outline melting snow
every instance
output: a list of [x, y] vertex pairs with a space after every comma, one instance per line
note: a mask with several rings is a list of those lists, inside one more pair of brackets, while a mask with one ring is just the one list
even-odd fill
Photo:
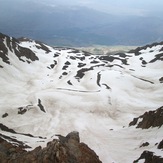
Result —
[[[103, 61], [94, 56], [86, 56], [81, 52], [76, 54], [70, 49], [60, 50], [44, 45], [51, 51], [47, 53], [44, 49], [38, 48], [39, 44], [33, 41], [23, 41], [19, 46], [30, 48], [36, 55], [40, 59], [29, 64], [27, 63], [28, 59], [21, 57], [25, 62], [20, 61], [8, 48], [8, 55], [11, 65], [4, 63], [0, 60], [4, 68], [0, 68], [0, 72], [1, 76], [0, 81], [0, 116], [8, 112], [8, 117], [1, 118], [0, 122], [19, 133], [29, 133], [35, 136], [41, 136], [47, 139], [43, 139], [36, 137], [28, 137], [24, 135], [1, 131], [2, 135], [13, 136], [22, 141], [33, 148], [40, 145], [45, 146], [47, 142], [54, 138], [56, 133], [65, 135], [70, 132], [76, 130], [80, 133], [81, 140], [90, 146], [97, 154], [104, 163], [109, 163], [113, 162], [118, 163], [130, 163], [138, 158], [144, 150], [149, 150], [159, 154], [159, 156], [163, 156], [162, 151], [156, 149], [155, 143], [161, 140], [163, 135], [163, 128], [152, 128], [147, 130], [137, 129], [134, 127], [128, 127], [129, 122], [134, 118], [142, 114], [146, 111], [156, 109], [163, 105], [163, 93], [162, 84], [158, 82], [161, 77], [163, 65], [161, 61], [146, 64], [146, 67], [142, 67], [140, 57], [142, 57], [148, 62], [154, 57], [163, 46], [159, 46], [142, 50], [140, 56], [135, 56], [134, 53], [126, 54], [127, 65], [123, 64], [121, 60], [107, 61]], [[18, 114], [18, 107], [23, 107], [28, 108], [24, 114]], [[82, 69], [84, 74], [83, 78], [75, 78], [77, 72]], [[140, 145], [148, 140], [150, 145], [145, 147], [140, 148]], [[41, 99], [41, 104], [44, 108], [45, 112], [40, 109], [38, 105], [38, 99]], [[63, 68], [67, 61], [70, 63], [64, 71]], [[89, 62], [97, 59], [99, 63], [94, 64]], [[77, 67], [79, 62], [85, 65], [81, 68]], [[51, 68], [50, 64], [58, 63]], [[57, 52], [58, 56], [54, 56]], [[86, 59], [79, 59], [83, 57]]]

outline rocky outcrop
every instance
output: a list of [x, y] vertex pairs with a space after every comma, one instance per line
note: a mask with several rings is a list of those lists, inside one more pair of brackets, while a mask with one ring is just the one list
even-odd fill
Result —
[[163, 149], [163, 139], [158, 145], [158, 149]]
[[[19, 45], [19, 41], [16, 39], [5, 35], [1, 33], [0, 34], [0, 57], [4, 63], [10, 64], [10, 60], [8, 55], [9, 51], [18, 57], [19, 60], [23, 62], [26, 62], [26, 60], [23, 60], [22, 57], [25, 57], [26, 58], [28, 63], [32, 63], [30, 62], [33, 61], [39, 60], [39, 59], [33, 51], [28, 48], [22, 47]], [[1, 67], [3, 67], [2, 65]]]
[[159, 79], [160, 83], [163, 83], [163, 77], [162, 77]]
[[144, 151], [138, 159], [133, 162], [134, 163], [136, 163], [140, 161], [141, 160], [143, 160], [144, 163], [163, 163], [163, 158], [162, 158], [158, 156], [154, 155], [154, 153], [149, 151]]
[[[133, 121], [129, 123], [129, 127], [130, 126], [136, 125], [136, 128], [149, 129], [147, 128], [154, 127], [161, 127], [163, 124], [163, 106], [157, 109], [157, 110], [146, 112], [142, 115], [138, 117], [133, 119]], [[139, 120], [139, 124], [138, 122]]]
[[150, 145], [148, 144], [150, 143], [147, 142], [143, 143], [141, 146], [140, 144], [140, 148], [143, 147]]
[[3, 163], [11, 162], [14, 163], [18, 163], [22, 162], [23, 163], [56, 163], [101, 163], [101, 162], [98, 157], [93, 150], [90, 149], [86, 144], [82, 143], [80, 143], [79, 133], [77, 132], [71, 132], [65, 137], [60, 135], [56, 135], [60, 138], [58, 139], [54, 139], [53, 141], [49, 142], [45, 148], [38, 147], [33, 150], [28, 152], [21, 148], [17, 146], [15, 146], [1, 138], [0, 139], [0, 162]]
[[[139, 55], [142, 53], [139, 51], [144, 50], [148, 48], [151, 48], [158, 45], [163, 45], [163, 42], [157, 43], [156, 41], [155, 43], [141, 47], [140, 47], [135, 48], [137, 49], [131, 50], [127, 53], [135, 53], [135, 55]], [[161, 52], [163, 49], [160, 49]]]

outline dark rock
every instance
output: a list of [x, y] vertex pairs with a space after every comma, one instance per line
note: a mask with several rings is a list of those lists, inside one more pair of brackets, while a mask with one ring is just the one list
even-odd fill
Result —
[[57, 52], [53, 54], [55, 55], [53, 56], [54, 58], [59, 56], [61, 54]]
[[42, 106], [41, 101], [42, 100], [38, 99], [38, 107], [39, 107], [41, 111], [46, 112], [43, 105]]
[[[157, 109], [157, 110], [146, 112], [142, 115], [137, 118], [134, 118], [132, 122], [129, 123], [129, 126], [137, 125], [136, 128], [149, 129], [147, 128], [154, 127], [161, 127], [163, 124], [163, 106]], [[138, 124], [137, 123], [139, 119], [142, 119]]]
[[98, 61], [94, 60], [90, 62], [92, 64], [96, 64], [100, 62]]
[[72, 139], [78, 142], [79, 143], [80, 142], [79, 133], [79, 132], [74, 131], [70, 133], [65, 137], [68, 139]]
[[134, 118], [132, 122], [129, 123], [129, 126], [133, 126], [137, 124], [138, 120], [138, 118]]
[[0, 34], [0, 48], [1, 52], [0, 50], [0, 56], [3, 62], [8, 63], [6, 64], [10, 64], [8, 56], [8, 50], [4, 43], [5, 39], [6, 36], [1, 33]]
[[129, 51], [128, 53], [135, 53], [135, 56], [137, 56], [141, 54], [140, 51], [141, 50], [144, 48], [139, 47], [135, 49]]
[[133, 69], [128, 69], [131, 71], [136, 71]]
[[140, 148], [143, 147], [150, 145], [148, 144], [150, 143], [147, 142], [143, 143], [141, 146], [140, 144]]
[[67, 72], [63, 72], [62, 75], [67, 75], [68, 73]]
[[[9, 162], [16, 163], [21, 163], [19, 162], [26, 163], [41, 163], [39, 162], [46, 163], [101, 163], [98, 156], [96, 155], [94, 151], [89, 148], [86, 144], [82, 143], [80, 143], [79, 133], [77, 132], [71, 132], [71, 133], [66, 136], [66, 137], [59, 135], [59, 140], [57, 139], [52, 140], [54, 141], [49, 142], [45, 148], [38, 147], [31, 151], [26, 151], [22, 148], [18, 146], [14, 146], [14, 145], [1, 138], [0, 139], [0, 162], [5, 163]], [[65, 141], [61, 140], [63, 139], [67, 140]]]
[[144, 60], [142, 60], [142, 64], [144, 65], [148, 63]]
[[56, 65], [52, 64], [50, 66], [51, 69], [55, 67], [54, 66]]
[[14, 46], [16, 56], [20, 59], [18, 60], [24, 61], [20, 58], [23, 56], [27, 57], [25, 58], [32, 60], [30, 61], [34, 61], [39, 60], [39, 59], [34, 52], [27, 48], [22, 47], [18, 46], [19, 52], [17, 49], [16, 51], [16, 46], [14, 43], [13, 48]]
[[78, 66], [76, 66], [80, 68], [86, 65], [85, 63], [78, 63]]
[[70, 85], [73, 85], [70, 80], [66, 82]]
[[23, 107], [19, 107], [18, 110], [18, 114], [22, 114], [21, 115], [25, 113], [27, 110], [27, 109]]
[[160, 83], [163, 83], [163, 77], [162, 77], [159, 79]]
[[77, 57], [79, 56], [75, 57], [81, 61], [85, 60], [85, 56]]
[[100, 86], [102, 86], [100, 84], [101, 76], [100, 72], [98, 72], [97, 75], [97, 85]]
[[82, 51], [85, 56], [89, 56], [93, 54], [86, 51]]
[[46, 45], [39, 41], [34, 41], [38, 44], [40, 45], [38, 47], [37, 45], [35, 46], [39, 49], [43, 49], [42, 50], [46, 51], [46, 53], [48, 53], [52, 51], [50, 50], [49, 49]]
[[0, 129], [3, 131], [14, 133], [16, 133], [14, 130], [9, 128], [1, 123], [0, 124]]
[[[0, 140], [3, 140], [4, 139], [6, 141], [6, 140], [12, 142], [13, 144], [16, 144], [19, 147], [23, 149], [25, 149], [25, 148], [32, 148], [30, 147], [23, 142], [16, 139], [2, 134], [0, 134]], [[0, 143], [0, 145], [3, 145]], [[1, 141], [0, 142], [1, 142]]]
[[62, 70], [66, 70], [68, 67], [69, 66], [65, 65], [62, 67]]
[[77, 73], [75, 77], [75, 78], [79, 79], [80, 77], [80, 79], [83, 78], [84, 74], [85, 76], [85, 72], [92, 70], [93, 70], [93, 67], [89, 67], [91, 68], [83, 68], [77, 71]]
[[73, 56], [70, 56], [70, 59], [75, 60], [77, 59]]
[[[20, 61], [25, 62], [21, 57], [23, 57], [23, 56], [32, 61], [34, 61], [39, 60], [39, 59], [33, 51], [27, 48], [26, 48], [19, 46], [19, 41], [17, 39], [9, 37], [9, 36], [4, 35], [0, 33], [0, 48], [2, 51], [1, 53], [0, 51], [0, 56], [5, 63], [10, 64], [10, 62], [8, 56], [8, 49], [16, 55]], [[28, 63], [30, 63], [29, 60]], [[5, 43], [4, 42], [5, 39]], [[4, 44], [6, 43], [6, 45]]]
[[68, 61], [65, 62], [66, 65], [70, 65], [71, 63]]
[[[0, 128], [2, 131], [9, 132], [14, 134], [25, 135], [25, 136], [38, 138], [39, 137], [41, 139], [46, 139], [46, 138], [38, 136], [34, 136], [30, 134], [20, 133], [19, 133], [12, 129], [6, 126], [1, 123], [0, 124]], [[0, 136], [6, 139], [7, 140], [15, 142], [17, 142], [17, 140], [9, 137], [1, 134]]]
[[160, 52], [163, 51], [163, 46], [160, 50]]
[[163, 158], [162, 158], [159, 156], [155, 156], [153, 152], [148, 151], [144, 151], [138, 159], [133, 162], [133, 163], [137, 163], [139, 161], [143, 159], [144, 163], [163, 163]]
[[163, 139], [158, 145], [158, 149], [163, 149]]
[[153, 63], [157, 61], [158, 60], [163, 61], [163, 53], [155, 55], [155, 58], [150, 61], [149, 62], [149, 63]]
[[2, 115], [2, 118], [4, 118], [8, 116], [8, 113], [6, 113]]
[[[39, 44], [35, 46], [39, 49], [43, 49], [42, 50], [46, 51], [46, 53], [47, 53], [51, 52], [47, 46], [41, 42], [40, 41], [36, 41], [35, 40], [36, 44]], [[30, 42], [34, 41], [32, 40], [27, 38], [21, 37], [16, 40], [19, 42], [25, 42], [23, 41], [27, 42], [26, 41]]]
[[58, 137], [61, 142], [68, 142], [69, 140], [73, 140], [79, 143], [79, 141], [80, 143], [79, 132], [74, 131], [70, 133], [65, 137], [61, 135], [55, 135], [58, 136]]
[[103, 85], [107, 88], [105, 89], [112, 89], [106, 84], [101, 84]]
[[28, 38], [24, 37], [21, 37], [16, 39], [20, 42], [26, 41], [31, 42], [32, 42], [32, 40]]

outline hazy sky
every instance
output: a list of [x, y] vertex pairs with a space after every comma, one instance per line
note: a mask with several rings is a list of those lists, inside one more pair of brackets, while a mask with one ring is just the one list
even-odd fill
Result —
[[[46, 5], [59, 5], [57, 4], [63, 5], [84, 6], [96, 9], [102, 11], [114, 14], [127, 15], [134, 15], [145, 16], [151, 14], [158, 16], [161, 14], [163, 14], [163, 0], [0, 0], [0, 3], [2, 6], [3, 2], [11, 2], [12, 5], [17, 5], [17, 2], [25, 2], [32, 1], [38, 3], [42, 3]], [[11, 4], [9, 3], [8, 3], [9, 5]]]
[[152, 14], [156, 15], [160, 13], [163, 13], [163, 0], [41, 0], [38, 2], [43, 2], [46, 4], [52, 4], [73, 5], [78, 5], [85, 6], [100, 10], [106, 12], [114, 14], [118, 14], [133, 15], [145, 15]]
[[[0, 0], [0, 31], [15, 37], [19, 37], [23, 35], [37, 39], [45, 37], [52, 36], [61, 35], [69, 41], [68, 37], [74, 38], [80, 40], [84, 39], [89, 41], [95, 40], [99, 40], [99, 37], [102, 40], [108, 39], [108, 42], [114, 40], [118, 40], [118, 44], [122, 44], [124, 40], [133, 40], [133, 44], [148, 42], [153, 42], [158, 40], [162, 40], [163, 32], [163, 0]], [[89, 8], [101, 11], [106, 13], [97, 12], [93, 10], [88, 10], [85, 8], [76, 8], [76, 6], [80, 6]], [[76, 34], [69, 29], [78, 29], [82, 30], [80, 34], [77, 30]], [[58, 35], [57, 31], [58, 29], [60, 32]], [[89, 33], [90, 40], [87, 37]], [[98, 38], [94, 39], [96, 35]], [[69, 30], [69, 33], [66, 31]], [[82, 34], [85, 33], [85, 36]], [[113, 31], [110, 33], [108, 32]]]

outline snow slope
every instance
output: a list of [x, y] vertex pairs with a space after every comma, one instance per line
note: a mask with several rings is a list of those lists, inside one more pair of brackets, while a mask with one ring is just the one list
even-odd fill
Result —
[[[156, 109], [163, 105], [163, 90], [161, 78], [163, 75], [163, 44], [155, 44], [137, 49], [126, 53], [118, 53], [114, 55], [107, 56], [103, 55], [92, 55], [89, 53], [67, 48], [54, 48], [33, 40], [27, 39], [17, 40], [13, 38], [0, 34], [0, 112], [1, 136], [7, 140], [17, 144], [15, 139], [30, 147], [28, 151], [40, 145], [45, 146], [47, 142], [55, 138], [55, 134], [60, 134], [65, 135], [74, 130], [79, 131], [81, 140], [88, 144], [98, 154], [103, 163], [130, 163], [138, 158], [144, 150], [149, 150], [154, 152], [159, 156], [163, 156], [163, 152], [154, 145], [162, 140], [163, 132], [163, 127], [157, 128], [151, 128], [147, 130], [137, 129], [133, 126], [128, 126], [135, 116], [137, 117], [147, 111]], [[140, 147], [143, 143], [148, 141], [150, 145], [145, 147]]]

